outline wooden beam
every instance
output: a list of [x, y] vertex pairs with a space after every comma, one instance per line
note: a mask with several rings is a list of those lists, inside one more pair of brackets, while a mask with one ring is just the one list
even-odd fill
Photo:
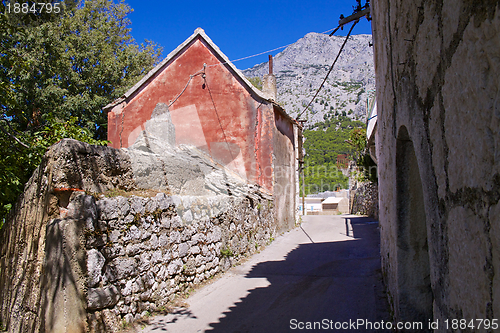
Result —
[[359, 12], [340, 20], [339, 21], [339, 26], [342, 26], [355, 20], [359, 19], [364, 16], [370, 14], [370, 7], [368, 7]]

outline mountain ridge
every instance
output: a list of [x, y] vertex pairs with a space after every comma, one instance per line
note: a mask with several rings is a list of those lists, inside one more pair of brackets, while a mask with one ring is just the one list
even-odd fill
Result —
[[[309, 125], [326, 120], [336, 115], [345, 115], [355, 120], [366, 121], [367, 100], [371, 98], [375, 85], [375, 77], [373, 61], [373, 50], [371, 46], [372, 36], [365, 34], [350, 36], [337, 62], [320, 92], [309, 108], [300, 118], [308, 120]], [[309, 103], [324, 79], [340, 48], [346, 37], [331, 36], [312, 32], [307, 34], [278, 54], [273, 59], [274, 73], [276, 77], [278, 94], [277, 102], [281, 104], [292, 117], [296, 117]], [[242, 71], [245, 76], [251, 78], [257, 77], [261, 78], [268, 73], [268, 61]]]

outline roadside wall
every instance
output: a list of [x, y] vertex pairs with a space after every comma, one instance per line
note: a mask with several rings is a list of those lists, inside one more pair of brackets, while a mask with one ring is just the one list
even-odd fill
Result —
[[378, 219], [379, 212], [378, 211], [378, 187], [377, 183], [367, 182], [360, 183], [356, 182], [355, 188], [350, 188], [351, 197], [351, 201], [350, 214], [356, 214], [365, 215]]
[[208, 197], [188, 197], [170, 196], [160, 193], [153, 197], [125, 197], [103, 198], [92, 204], [92, 197], [86, 196], [90, 203], [88, 209], [95, 209], [96, 221], [85, 230], [88, 283], [87, 304], [88, 322], [92, 332], [112, 331], [121, 326], [122, 320], [129, 321], [161, 309], [177, 294], [212, 277], [218, 272], [226, 270], [242, 257], [251, 254], [268, 243], [274, 234], [272, 201], [261, 198], [230, 198], [226, 196]]
[[[500, 115], [500, 1], [399, 1], [385, 0], [372, 2], [374, 50], [377, 85], [378, 133], [377, 141], [382, 265], [396, 320], [416, 321], [466, 319], [491, 319], [500, 317]], [[442, 325], [436, 331], [445, 332]]]
[[298, 135], [294, 125], [280, 111], [279, 107], [275, 106], [274, 111], [274, 118], [275, 126], [273, 126], [273, 156], [274, 164], [273, 177], [274, 181], [273, 192], [273, 197], [275, 206], [277, 225], [280, 231], [285, 231], [293, 228], [296, 223], [296, 193], [296, 182], [298, 175], [296, 167], [297, 150], [302, 148], [295, 147], [295, 135]]
[[[159, 310], [178, 293], [227, 269], [243, 256], [250, 254], [264, 246], [275, 236], [278, 229], [274, 217], [274, 205], [272, 197], [254, 188], [211, 161], [195, 148], [174, 148], [158, 144], [154, 137], [149, 137], [146, 144], [139, 138], [134, 148], [121, 150], [105, 147], [97, 147], [66, 139], [51, 147], [28, 184], [13, 217], [0, 232], [1, 257], [0, 264], [0, 319], [10, 332], [112, 332], [121, 327], [123, 321], [130, 321], [152, 311]], [[159, 178], [157, 171], [175, 168], [186, 171], [174, 182], [167, 171]], [[140, 189], [139, 183], [145, 185], [153, 183], [162, 190]], [[159, 147], [165, 155], [154, 154]], [[196, 195], [181, 194], [190, 191]]]

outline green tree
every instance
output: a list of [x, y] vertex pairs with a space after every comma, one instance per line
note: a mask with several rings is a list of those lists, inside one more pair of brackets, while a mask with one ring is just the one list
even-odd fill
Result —
[[0, 221], [2, 221], [38, 164], [47, 147], [64, 137], [69, 137], [95, 144], [103, 144], [106, 137], [107, 117], [102, 108], [117, 98], [133, 85], [159, 61], [162, 48], [149, 41], [139, 45], [130, 34], [128, 14], [133, 10], [123, 2], [115, 3], [111, 0], [88, 0], [75, 6], [64, 6], [65, 10], [58, 14], [31, 17], [29, 22], [5, 14], [5, 7], [1, 2], [0, 25], [0, 106], [2, 110], [0, 117]]
[[263, 84], [261, 78], [257, 77], [250, 77], [248, 78], [247, 78], [251, 84], [255, 87], [260, 90], [262, 90]]
[[333, 116], [324, 121], [315, 124], [309, 129], [304, 131], [304, 146], [306, 153], [304, 158], [305, 166], [305, 184], [306, 194], [322, 192], [328, 190], [333, 191], [339, 188], [347, 188], [348, 184], [348, 178], [341, 173], [336, 166], [338, 154], [346, 154], [352, 157], [356, 152], [356, 147], [349, 143], [350, 136], [352, 131], [363, 131], [364, 123], [359, 121], [355, 121], [347, 117], [341, 116]]
[[[304, 169], [305, 185], [305, 195], [328, 191], [336, 191], [336, 190], [348, 187], [348, 177], [344, 176], [334, 163], [327, 163], [320, 165], [306, 165]], [[300, 185], [302, 189], [302, 179]]]
[[377, 166], [371, 157], [367, 147], [367, 143], [366, 128], [356, 128], [351, 131], [348, 142], [354, 147], [353, 157], [356, 163], [359, 175], [359, 179], [362, 181], [378, 182], [377, 170]]

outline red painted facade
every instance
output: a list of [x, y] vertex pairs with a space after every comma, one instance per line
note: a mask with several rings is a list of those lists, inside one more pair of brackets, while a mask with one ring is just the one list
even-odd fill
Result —
[[142, 131], [145, 130], [144, 123], [151, 118], [152, 111], [158, 103], [171, 104], [169, 109], [176, 134], [176, 145], [184, 144], [193, 145], [208, 153], [212, 158], [251, 182], [259, 185], [269, 191], [273, 192], [273, 146], [273, 134], [277, 128], [289, 138], [292, 148], [294, 140], [293, 122], [280, 107], [265, 98], [251, 87], [231, 65], [224, 63], [226, 58], [203, 33], [196, 33], [156, 68], [148, 79], [129, 91], [129, 95], [109, 106], [108, 121], [108, 138], [112, 147], [119, 148], [131, 146]]

